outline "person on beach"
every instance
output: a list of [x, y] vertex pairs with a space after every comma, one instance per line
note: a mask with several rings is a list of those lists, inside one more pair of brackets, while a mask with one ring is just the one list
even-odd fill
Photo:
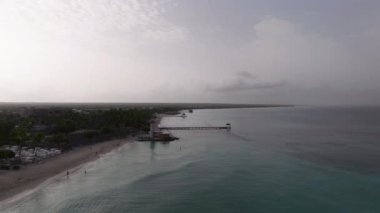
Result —
[[69, 171], [67, 171], [66, 176], [67, 174], [67, 179], [69, 176]]

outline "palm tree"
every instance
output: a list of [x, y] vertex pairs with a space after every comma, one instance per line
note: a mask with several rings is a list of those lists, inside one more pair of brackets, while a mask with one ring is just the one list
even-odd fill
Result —
[[19, 160], [21, 161], [21, 148], [23, 144], [28, 138], [28, 134], [26, 130], [23, 126], [16, 125], [12, 131], [12, 138], [14, 142], [18, 147]]
[[41, 144], [41, 143], [44, 139], [45, 138], [44, 134], [40, 133], [36, 133], [38, 134], [34, 135], [32, 142], [32, 144], [34, 148], [34, 161], [36, 157], [36, 147]]

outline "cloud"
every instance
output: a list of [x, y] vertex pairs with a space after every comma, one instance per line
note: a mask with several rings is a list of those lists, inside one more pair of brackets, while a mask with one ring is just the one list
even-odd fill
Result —
[[[174, 101], [178, 100], [189, 101], [274, 103], [348, 103], [379, 102], [380, 87], [379, 56], [380, 32], [376, 20], [368, 14], [346, 5], [349, 9], [360, 13], [360, 20], [350, 23], [358, 16], [353, 16], [347, 20], [343, 18], [340, 24], [323, 22], [324, 31], [315, 21], [330, 20], [336, 13], [327, 18], [317, 14], [307, 16], [290, 12], [285, 9], [258, 11], [250, 4], [229, 2], [226, 6], [214, 10], [215, 3], [219, 5], [221, 1], [187, 1], [163, 0], [0, 0], [0, 92], [0, 101], [24, 100], [47, 101]], [[352, 33], [330, 33], [332, 29], [341, 30], [341, 24], [353, 27]]]
[[208, 90], [215, 92], [222, 92], [224, 93], [249, 91], [265, 89], [269, 89], [279, 87], [285, 86], [286, 82], [282, 80], [283, 81], [262, 81], [257, 77], [251, 73], [246, 71], [239, 71], [241, 72], [236, 72], [234, 78], [230, 81], [219, 83], [209, 84], [207, 87]]
[[238, 76], [240, 78], [244, 78], [253, 79], [257, 78], [256, 76], [251, 73], [247, 71], [240, 71], [235, 73], [237, 77]]
[[304, 32], [297, 27], [294, 23], [274, 17], [264, 19], [253, 26], [254, 35], [249, 43], [241, 48], [240, 53], [247, 67], [251, 67], [264, 78], [270, 79], [274, 79], [278, 78], [290, 81], [294, 80], [298, 83], [302, 83], [302, 79], [307, 84], [313, 84], [317, 82], [326, 75], [328, 75], [331, 69], [338, 65], [345, 55], [344, 51], [340, 45], [334, 41], [315, 34]]
[[188, 31], [184, 28], [178, 27], [174, 27], [169, 25], [166, 29], [150, 30], [145, 31], [143, 35], [145, 38], [154, 40], [158, 41], [169, 42], [173, 43], [174, 42], [182, 42], [187, 40], [188, 38]]
[[45, 0], [34, 1], [22, 0], [4, 0], [0, 9], [0, 26], [7, 23], [1, 20], [12, 20], [8, 21], [12, 28], [29, 28], [25, 31], [31, 31], [38, 34], [39, 38], [49, 39], [52, 37], [64, 40], [73, 39], [84, 41], [91, 39], [91, 41], [98, 40], [105, 38], [110, 39], [110, 37], [121, 38], [128, 36], [136, 35], [136, 37], [157, 40], [162, 42], [184, 41], [186, 37], [185, 29], [174, 24], [164, 17], [165, 11], [175, 5], [172, 1], [168, 0], [158, 2], [154, 0], [116, 0], [112, 1], [106, 0], [59, 0], [55, 1]]

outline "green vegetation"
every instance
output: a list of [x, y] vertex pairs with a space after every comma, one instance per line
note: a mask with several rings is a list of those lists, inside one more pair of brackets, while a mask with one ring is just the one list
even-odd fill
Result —
[[117, 137], [124, 137], [137, 131], [145, 131], [149, 130], [149, 122], [155, 113], [159, 113], [174, 109], [158, 108], [119, 108], [103, 109], [105, 108], [91, 109], [51, 108], [36, 108], [30, 107], [23, 110], [22, 113], [12, 109], [0, 112], [0, 146], [5, 145], [12, 145], [32, 147], [40, 146], [41, 147], [57, 147], [65, 149], [84, 144]]
[[9, 150], [0, 150], [0, 159], [5, 159], [7, 160], [11, 158], [15, 157], [15, 153], [13, 151]]

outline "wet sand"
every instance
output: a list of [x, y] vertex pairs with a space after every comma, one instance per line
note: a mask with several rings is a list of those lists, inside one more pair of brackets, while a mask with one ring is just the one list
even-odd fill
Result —
[[41, 184], [48, 179], [55, 176], [66, 176], [66, 172], [72, 173], [80, 165], [97, 159], [102, 154], [104, 154], [113, 150], [128, 142], [134, 141], [130, 138], [128, 139], [123, 139], [97, 143], [95, 144], [76, 148], [71, 151], [66, 152], [58, 156], [45, 160], [38, 164], [31, 164], [24, 166], [19, 171], [0, 171], [0, 201], [3, 201], [23, 192], [34, 188]]

